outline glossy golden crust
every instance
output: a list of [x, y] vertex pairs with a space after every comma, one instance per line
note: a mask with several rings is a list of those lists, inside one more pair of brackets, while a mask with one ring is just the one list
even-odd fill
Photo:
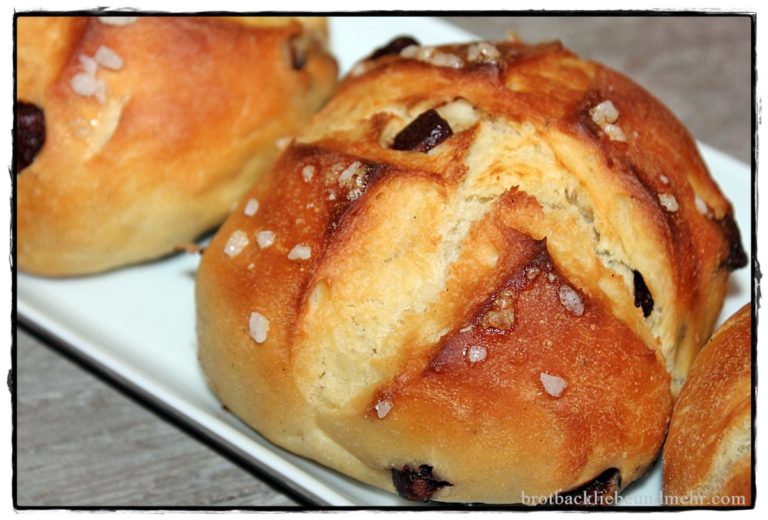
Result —
[[[277, 153], [276, 139], [295, 133], [326, 98], [335, 84], [336, 64], [324, 50], [324, 25], [313, 24], [311, 30], [288, 18], [264, 26], [210, 18], [170, 17], [140, 17], [135, 23], [119, 26], [104, 24], [96, 18], [19, 17], [18, 22], [18, 100], [36, 104], [44, 111], [47, 129], [45, 144], [33, 163], [18, 176], [18, 260], [21, 271], [54, 276], [95, 272], [169, 254], [177, 244], [189, 241], [221, 221], [236, 202], [273, 161]], [[84, 71], [81, 56], [93, 57], [102, 46], [114, 51], [123, 63], [117, 70], [99, 66], [95, 77], [107, 83], [104, 100], [76, 93], [72, 79]], [[296, 44], [301, 41], [300, 56], [293, 55]], [[296, 69], [295, 59], [304, 62]]]
[[[664, 451], [663, 463], [664, 493], [672, 497], [696, 497], [700, 505], [751, 505], [751, 453], [751, 332], [751, 304], [741, 309], [718, 330], [696, 359], [674, 410]], [[736, 498], [744, 499], [740, 504]]]
[[[577, 58], [557, 44], [532, 47], [511, 42], [496, 45], [502, 56], [496, 63], [467, 63], [456, 69], [392, 55], [361, 64], [281, 158], [268, 177], [245, 198], [257, 198], [261, 208], [252, 218], [244, 214], [245, 200], [222, 227], [203, 257], [197, 284], [198, 328], [201, 362], [214, 390], [231, 410], [275, 443], [379, 487], [393, 489], [392, 470], [398, 475], [430, 474], [421, 482], [438, 483], [428, 496], [443, 501], [519, 502], [523, 495], [545, 496], [575, 488], [616, 467], [623, 486], [640, 476], [656, 457], [672, 407], [669, 367], [684, 375], [687, 365], [676, 359], [677, 348], [698, 348], [721, 304], [728, 271], [720, 267], [730, 248], [718, 223], [731, 209], [707, 174], [687, 133], [662, 106], [622, 76]], [[450, 124], [453, 134], [426, 153], [391, 149], [396, 135], [431, 108]], [[616, 104], [628, 143], [611, 141], [587, 114], [606, 95]], [[634, 303], [633, 270], [641, 272], [656, 302], [647, 320]], [[258, 343], [249, 336], [249, 316], [254, 311], [270, 322], [266, 341]], [[665, 210], [657, 196], [663, 174], [680, 207], [673, 213]], [[251, 242], [235, 257], [223, 253], [227, 243], [240, 230]], [[274, 231], [275, 243], [262, 250], [254, 241], [256, 232]], [[296, 244], [309, 247], [309, 259], [288, 259]], [[464, 57], [471, 46], [450, 46], [440, 51]], [[693, 188], [707, 204], [708, 216], [696, 210]]]

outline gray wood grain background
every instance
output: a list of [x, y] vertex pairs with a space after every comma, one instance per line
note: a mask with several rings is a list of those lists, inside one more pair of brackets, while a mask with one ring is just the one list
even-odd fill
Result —
[[[16, 497], [18, 506], [102, 506], [106, 507], [221, 506], [289, 506], [297, 504], [291, 497], [263, 481], [258, 474], [236, 464], [77, 365], [23, 329], [19, 329], [17, 347]], [[745, 162], [750, 162], [751, 102], [751, 21], [744, 17], [709, 16], [705, 17], [518, 17], [512, 18], [452, 17], [447, 20], [486, 38], [503, 38], [507, 30], [513, 30], [527, 41], [559, 39], [582, 56], [601, 61], [629, 75], [667, 104], [699, 139]]]

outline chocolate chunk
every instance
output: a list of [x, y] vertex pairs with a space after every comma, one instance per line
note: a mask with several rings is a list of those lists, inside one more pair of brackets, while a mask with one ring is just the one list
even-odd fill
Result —
[[374, 60], [386, 55], [398, 54], [407, 47], [413, 45], [419, 45], [418, 41], [412, 37], [408, 36], [400, 36], [395, 38], [386, 45], [375, 50], [367, 59], [370, 60]]
[[562, 492], [557, 494], [558, 497], [571, 497], [570, 505], [585, 506], [600, 506], [611, 505], [615, 502], [616, 494], [621, 486], [621, 475], [619, 470], [615, 468], [610, 468], [602, 473], [594, 479], [572, 490]]
[[392, 469], [392, 478], [394, 486], [400, 496], [408, 500], [425, 502], [429, 500], [435, 491], [447, 486], [453, 486], [450, 483], [436, 479], [433, 475], [433, 467], [422, 463], [417, 470], [412, 469], [407, 465], [403, 466], [402, 470]]
[[414, 151], [427, 152], [442, 142], [453, 134], [449, 124], [433, 108], [420, 115], [396, 135], [393, 144], [393, 149], [403, 151], [411, 150]]
[[720, 263], [720, 268], [726, 268], [732, 271], [746, 266], [748, 262], [747, 256], [743, 248], [741, 240], [740, 231], [732, 215], [727, 215], [717, 221], [721, 228], [724, 236], [729, 245], [728, 254], [724, 260]]
[[44, 144], [46, 135], [45, 118], [42, 109], [36, 105], [24, 102], [16, 102], [15, 108], [14, 144], [16, 173], [17, 174], [30, 165]]
[[291, 65], [294, 70], [301, 70], [304, 66], [307, 60], [306, 45], [305, 41], [298, 37], [294, 37], [289, 40], [289, 45], [291, 61]]
[[646, 319], [651, 313], [654, 306], [654, 301], [649, 289], [645, 282], [641, 273], [633, 269], [634, 285], [634, 303], [635, 307], [642, 308], [643, 314]]

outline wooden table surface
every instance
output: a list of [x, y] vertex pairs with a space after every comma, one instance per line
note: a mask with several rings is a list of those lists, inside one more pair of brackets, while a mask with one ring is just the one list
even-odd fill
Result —
[[[61, 353], [55, 346], [19, 327], [16, 358], [16, 506], [120, 506], [143, 507], [184, 506], [294, 506], [302, 503], [277, 485], [267, 483], [256, 471], [238, 464], [205, 444], [181, 427], [159, 415]], [[751, 156], [751, 19], [744, 17], [586, 17], [446, 18], [484, 38], [502, 38], [510, 28], [528, 42], [558, 38], [581, 55], [610, 65], [644, 85], [675, 112], [699, 139], [749, 164]]]

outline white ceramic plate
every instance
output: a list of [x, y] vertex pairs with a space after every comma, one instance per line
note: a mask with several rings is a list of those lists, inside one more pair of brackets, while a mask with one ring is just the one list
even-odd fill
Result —
[[[86, 358], [111, 377], [117, 378], [216, 442], [224, 445], [313, 502], [322, 505], [345, 506], [380, 506], [415, 505], [390, 494], [360, 483], [274, 446], [223, 409], [207, 386], [197, 362], [194, 328], [194, 275], [199, 260], [197, 256], [181, 254], [166, 260], [103, 275], [75, 279], [53, 280], [18, 274], [18, 314], [22, 322], [41, 331]], [[357, 60], [399, 34], [414, 34], [425, 44], [469, 40], [472, 35], [438, 20], [426, 18], [366, 18], [345, 17], [332, 20], [332, 46], [344, 72]], [[703, 156], [715, 178], [735, 206], [736, 219], [747, 246], [751, 236], [751, 179], [749, 166], [705, 145], [700, 145]], [[631, 486], [621, 496], [645, 505], [658, 505], [661, 486], [660, 471], [657, 466], [647, 477]], [[735, 271], [720, 322], [750, 300], [751, 283], [749, 269]]]

